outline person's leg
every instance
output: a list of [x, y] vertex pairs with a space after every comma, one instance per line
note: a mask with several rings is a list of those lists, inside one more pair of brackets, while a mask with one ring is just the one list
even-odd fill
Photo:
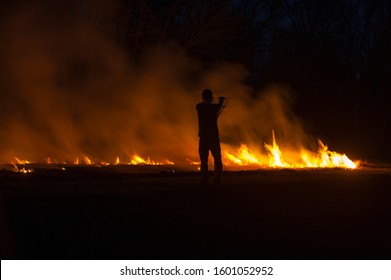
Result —
[[200, 139], [199, 142], [199, 153], [201, 164], [201, 183], [203, 184], [207, 184], [208, 182], [208, 162], [209, 146], [207, 142]]
[[211, 151], [214, 158], [214, 177], [215, 185], [220, 185], [221, 181], [222, 167], [222, 163], [221, 150], [220, 143], [219, 139], [215, 139], [211, 148]]

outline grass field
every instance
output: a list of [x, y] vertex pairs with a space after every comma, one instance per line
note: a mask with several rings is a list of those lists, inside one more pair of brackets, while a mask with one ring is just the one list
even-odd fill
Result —
[[173, 172], [146, 167], [137, 172], [122, 170], [80, 167], [63, 170], [41, 170], [28, 174], [20, 174], [6, 171], [0, 172], [3, 258], [24, 259], [389, 259], [391, 255], [391, 168], [364, 168], [357, 170], [330, 169], [326, 170], [268, 170], [225, 172], [222, 185], [219, 189], [209, 188], [203, 191], [199, 185], [199, 174], [195, 172]]

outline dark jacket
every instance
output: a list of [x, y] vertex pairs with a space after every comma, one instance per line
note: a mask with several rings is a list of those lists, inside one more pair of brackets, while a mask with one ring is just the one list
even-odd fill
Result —
[[196, 105], [196, 109], [198, 114], [198, 118], [199, 130], [198, 137], [206, 139], [214, 139], [219, 137], [218, 127], [217, 122], [219, 114], [223, 104], [223, 102], [219, 102], [218, 104], [208, 103], [203, 102]]

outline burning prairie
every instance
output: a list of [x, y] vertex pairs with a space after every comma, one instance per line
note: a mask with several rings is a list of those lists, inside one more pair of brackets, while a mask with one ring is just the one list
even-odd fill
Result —
[[345, 155], [333, 151], [329, 151], [327, 146], [323, 144], [321, 140], [318, 140], [319, 148], [317, 152], [313, 152], [308, 150], [303, 149], [300, 151], [288, 151], [289, 157], [285, 157], [283, 153], [280, 149], [276, 141], [273, 130], [273, 140], [272, 144], [265, 144], [264, 146], [267, 152], [267, 155], [253, 153], [247, 146], [246, 144], [243, 144], [238, 148], [236, 153], [225, 152], [225, 165], [230, 166], [236, 166], [234, 165], [258, 167], [270, 168], [268, 167], [277, 168], [341, 168], [354, 169], [358, 167], [360, 162], [356, 161], [354, 162]]
[[77, 19], [69, 26], [47, 24], [47, 18], [37, 10], [34, 14], [19, 14], [5, 19], [7, 28], [0, 31], [1, 40], [8, 42], [1, 46], [0, 83], [0, 118], [2, 122], [0, 133], [0, 162], [17, 172], [21, 172], [32, 163], [42, 163], [48, 165], [95, 165], [99, 166], [118, 165], [151, 165], [178, 166], [192, 169], [198, 165], [197, 120], [195, 106], [199, 101], [202, 89], [211, 88], [216, 96], [226, 96], [232, 99], [219, 120], [223, 161], [226, 169], [291, 168], [356, 168], [359, 164], [342, 153], [330, 151], [319, 139], [318, 145], [291, 108], [296, 95], [285, 87], [278, 86], [257, 90], [248, 87], [244, 82], [250, 73], [240, 65], [221, 62], [206, 68], [198, 61], [185, 55], [184, 51], [177, 45], [171, 44], [148, 48], [138, 57], [132, 57], [110, 37], [101, 35], [99, 29], [81, 19]]
[[[353, 161], [345, 155], [333, 151], [329, 151], [327, 146], [323, 144], [321, 140], [318, 140], [319, 148], [317, 152], [313, 152], [308, 150], [294, 151], [289, 151], [290, 158], [285, 158], [276, 141], [274, 131], [272, 131], [272, 144], [263, 144], [267, 154], [257, 153], [250, 150], [246, 144], [242, 144], [235, 153], [226, 151], [223, 155], [223, 163], [227, 169], [231, 170], [269, 168], [288, 168], [292, 169], [309, 168], [336, 168], [355, 169], [360, 166], [360, 161]], [[70, 165], [79, 166], [86, 166], [91, 165], [95, 166], [124, 165], [170, 166], [175, 166], [176, 164], [168, 159], [160, 161], [153, 160], [148, 157], [144, 158], [137, 154], [130, 157], [125, 154], [122, 160], [117, 156], [114, 162], [96, 161], [85, 155], [70, 163], [53, 159], [49, 157], [45, 160], [44, 164], [62, 166]], [[34, 169], [25, 167], [32, 163], [27, 160], [22, 160], [16, 157], [11, 163], [12, 167], [10, 171], [22, 173], [31, 173]], [[189, 169], [190, 166], [199, 166], [199, 161], [188, 160], [188, 166], [182, 166], [182, 168]], [[295, 157], [297, 161], [291, 161]]]

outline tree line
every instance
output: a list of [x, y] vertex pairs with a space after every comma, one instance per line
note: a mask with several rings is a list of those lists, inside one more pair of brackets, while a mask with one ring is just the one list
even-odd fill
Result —
[[[335, 132], [335, 138], [341, 139], [342, 148], [363, 149], [370, 145], [387, 146], [390, 116], [389, 109], [390, 102], [391, 52], [391, 7], [389, 1], [349, 0], [237, 0], [170, 0], [152, 1], [144, 0], [130, 1], [122, 0], [114, 17], [116, 38], [131, 53], [138, 54], [151, 45], [163, 45], [173, 42], [180, 45], [184, 53], [203, 62], [205, 66], [222, 60], [243, 64], [249, 71], [248, 83], [256, 89], [271, 83], [281, 83], [289, 85], [298, 96], [297, 109], [305, 118], [313, 119], [323, 130]], [[373, 154], [387, 154], [387, 152], [379, 150]]]

